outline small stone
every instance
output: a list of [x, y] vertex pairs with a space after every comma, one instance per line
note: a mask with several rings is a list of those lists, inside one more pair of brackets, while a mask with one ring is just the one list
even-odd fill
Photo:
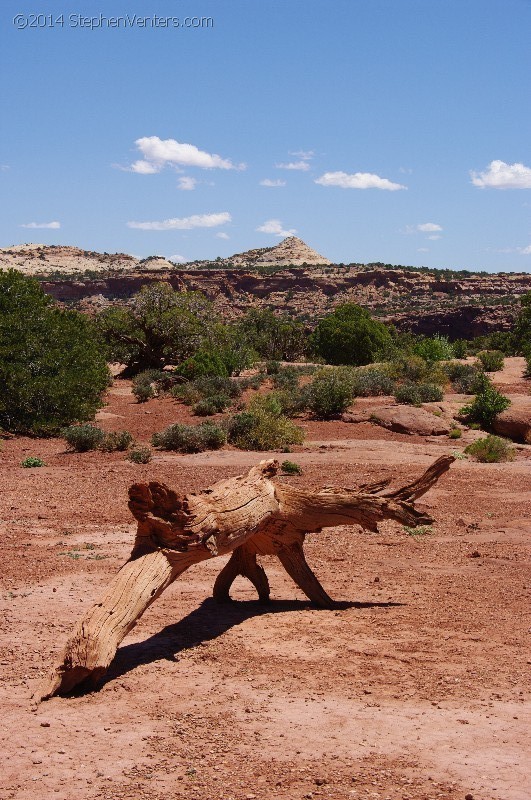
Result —
[[324, 778], [316, 778], [314, 781], [317, 786], [321, 786], [326, 784], [327, 782], [328, 781]]
[[467, 793], [465, 796], [465, 800], [474, 800], [474, 798], [472, 794], [471, 793]]
[[40, 723], [40, 726], [45, 728], [49, 728], [51, 723], [44, 721]]

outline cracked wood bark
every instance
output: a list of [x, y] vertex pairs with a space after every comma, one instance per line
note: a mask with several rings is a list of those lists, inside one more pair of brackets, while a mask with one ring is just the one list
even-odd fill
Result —
[[257, 561], [257, 555], [276, 555], [290, 576], [311, 600], [321, 607], [331, 607], [332, 601], [319, 582], [306, 561], [303, 549], [305, 534], [340, 525], [358, 525], [375, 532], [379, 521], [390, 519], [412, 526], [432, 523], [431, 517], [415, 508], [413, 502], [433, 485], [455, 459], [451, 456], [442, 456], [419, 479], [397, 490], [388, 490], [383, 482], [354, 489], [328, 487], [315, 492], [271, 481], [280, 468], [276, 460], [263, 461], [244, 475], [220, 481], [201, 492], [181, 495], [161, 483], [137, 484], [131, 486], [129, 506], [138, 523], [136, 538], [130, 558], [115, 576], [103, 597], [81, 619], [68, 640], [60, 662], [53, 670], [40, 691], [41, 699], [70, 692], [77, 685], [92, 686], [102, 677], [115, 655], [118, 645], [148, 607], [175, 579], [193, 564], [228, 553], [233, 554], [215, 581], [214, 595], [218, 601], [230, 600], [230, 588], [238, 573], [250, 579], [263, 602], [269, 599], [269, 586], [265, 572]]

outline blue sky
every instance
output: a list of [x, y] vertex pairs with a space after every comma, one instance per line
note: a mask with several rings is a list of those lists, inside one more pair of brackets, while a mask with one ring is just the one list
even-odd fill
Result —
[[[292, 231], [334, 262], [369, 261], [470, 269], [531, 271], [531, 146], [530, 61], [531, 2], [527, 0], [166, 0], [148, 4], [139, 0], [71, 3], [41, 0], [29, 4], [4, 0], [0, 6], [1, 121], [0, 126], [0, 247], [25, 242], [74, 245], [95, 250], [198, 260], [275, 244]], [[202, 28], [155, 27], [152, 17], [211, 17], [214, 22]], [[118, 28], [110, 26], [110, 17], [122, 17]]]

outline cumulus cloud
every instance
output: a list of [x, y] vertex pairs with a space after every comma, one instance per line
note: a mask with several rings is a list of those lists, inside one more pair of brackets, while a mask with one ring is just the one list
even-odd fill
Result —
[[19, 226], [23, 228], [34, 229], [61, 229], [61, 224], [57, 221], [51, 221], [53, 222], [43, 223], [32, 222], [28, 223], [22, 224]]
[[216, 237], [221, 239], [226, 240], [230, 239], [229, 235], [227, 233], [223, 232], [217, 232], [215, 235]]
[[269, 179], [265, 179], [260, 181], [261, 186], [269, 187], [273, 188], [282, 187], [286, 185], [286, 181], [279, 179], [275, 180]]
[[486, 170], [482, 172], [471, 171], [470, 173], [473, 185], [482, 188], [511, 189], [527, 189], [531, 188], [531, 168], [521, 163], [508, 164], [501, 160], [493, 160], [488, 166]]
[[203, 151], [194, 145], [187, 143], [181, 143], [174, 139], [163, 140], [156, 136], [138, 138], [135, 143], [142, 156], [141, 160], [134, 162], [130, 169], [135, 172], [146, 174], [157, 172], [167, 166], [182, 167], [197, 167], [203, 169], [221, 169], [228, 170], [245, 168], [244, 164], [236, 165], [229, 159]]
[[265, 222], [260, 226], [255, 229], [259, 232], [270, 234], [281, 237], [285, 237], [294, 235], [297, 232], [296, 229], [284, 229], [280, 220], [276, 219], [270, 219]]
[[281, 169], [297, 171], [308, 171], [310, 168], [310, 164], [305, 160], [300, 160], [295, 162], [279, 163], [275, 164], [275, 168]]
[[188, 230], [196, 228], [207, 228], [214, 227], [228, 223], [232, 219], [230, 213], [225, 212], [211, 214], [195, 215], [182, 218], [172, 218], [161, 221], [139, 222], [132, 221], [127, 223], [127, 227], [135, 229], [159, 231], [170, 230]]
[[368, 189], [373, 188], [391, 191], [406, 189], [407, 187], [398, 183], [394, 183], [387, 179], [371, 173], [363, 173], [359, 172], [351, 174], [341, 171], [323, 173], [324, 174], [313, 182], [323, 186], [330, 186], [339, 187], [345, 189]]
[[176, 263], [186, 263], [187, 259], [183, 256], [179, 254], [176, 254], [169, 256], [169, 261]]
[[194, 190], [197, 184], [197, 180], [190, 176], [183, 176], [178, 179], [178, 189], [185, 191], [189, 191]]

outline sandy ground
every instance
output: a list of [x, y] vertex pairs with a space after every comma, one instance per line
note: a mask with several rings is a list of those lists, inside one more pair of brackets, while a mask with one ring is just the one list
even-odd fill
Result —
[[[145, 615], [123, 643], [102, 687], [97, 692], [36, 705], [31, 699], [78, 616], [92, 604], [130, 551], [135, 529], [125, 501], [130, 483], [153, 478], [187, 491], [240, 472], [264, 456], [231, 450], [187, 456], [160, 453], [148, 466], [132, 465], [119, 454], [69, 454], [61, 440], [5, 440], [0, 461], [2, 575], [0, 633], [0, 800], [93, 800], [190, 798], [194, 800], [298, 800], [304, 798], [391, 800], [527, 800], [531, 798], [529, 700], [529, 535], [531, 531], [531, 446], [521, 446], [513, 463], [486, 466], [461, 459], [419, 503], [435, 517], [432, 533], [411, 537], [397, 523], [384, 523], [377, 535], [341, 526], [308, 538], [308, 559], [338, 606], [332, 612], [313, 609], [274, 560], [265, 559], [272, 589], [272, 604], [261, 607], [245, 580], [235, 583], [232, 606], [216, 606], [210, 598], [213, 581], [222, 563], [221, 558], [195, 567], [175, 582]], [[303, 464], [304, 476], [283, 479], [309, 486], [332, 484], [350, 486], [387, 476], [397, 483], [419, 474], [438, 454], [462, 449], [464, 442], [393, 434], [372, 425], [304, 421], [309, 439], [291, 459]], [[189, 419], [188, 411], [167, 398], [136, 405], [126, 382], [116, 382], [98, 419], [107, 430], [128, 428], [143, 442], [169, 422]], [[517, 363], [511, 360], [496, 380], [520, 394], [530, 392]], [[47, 467], [23, 470], [19, 463], [28, 455], [42, 456]]]

